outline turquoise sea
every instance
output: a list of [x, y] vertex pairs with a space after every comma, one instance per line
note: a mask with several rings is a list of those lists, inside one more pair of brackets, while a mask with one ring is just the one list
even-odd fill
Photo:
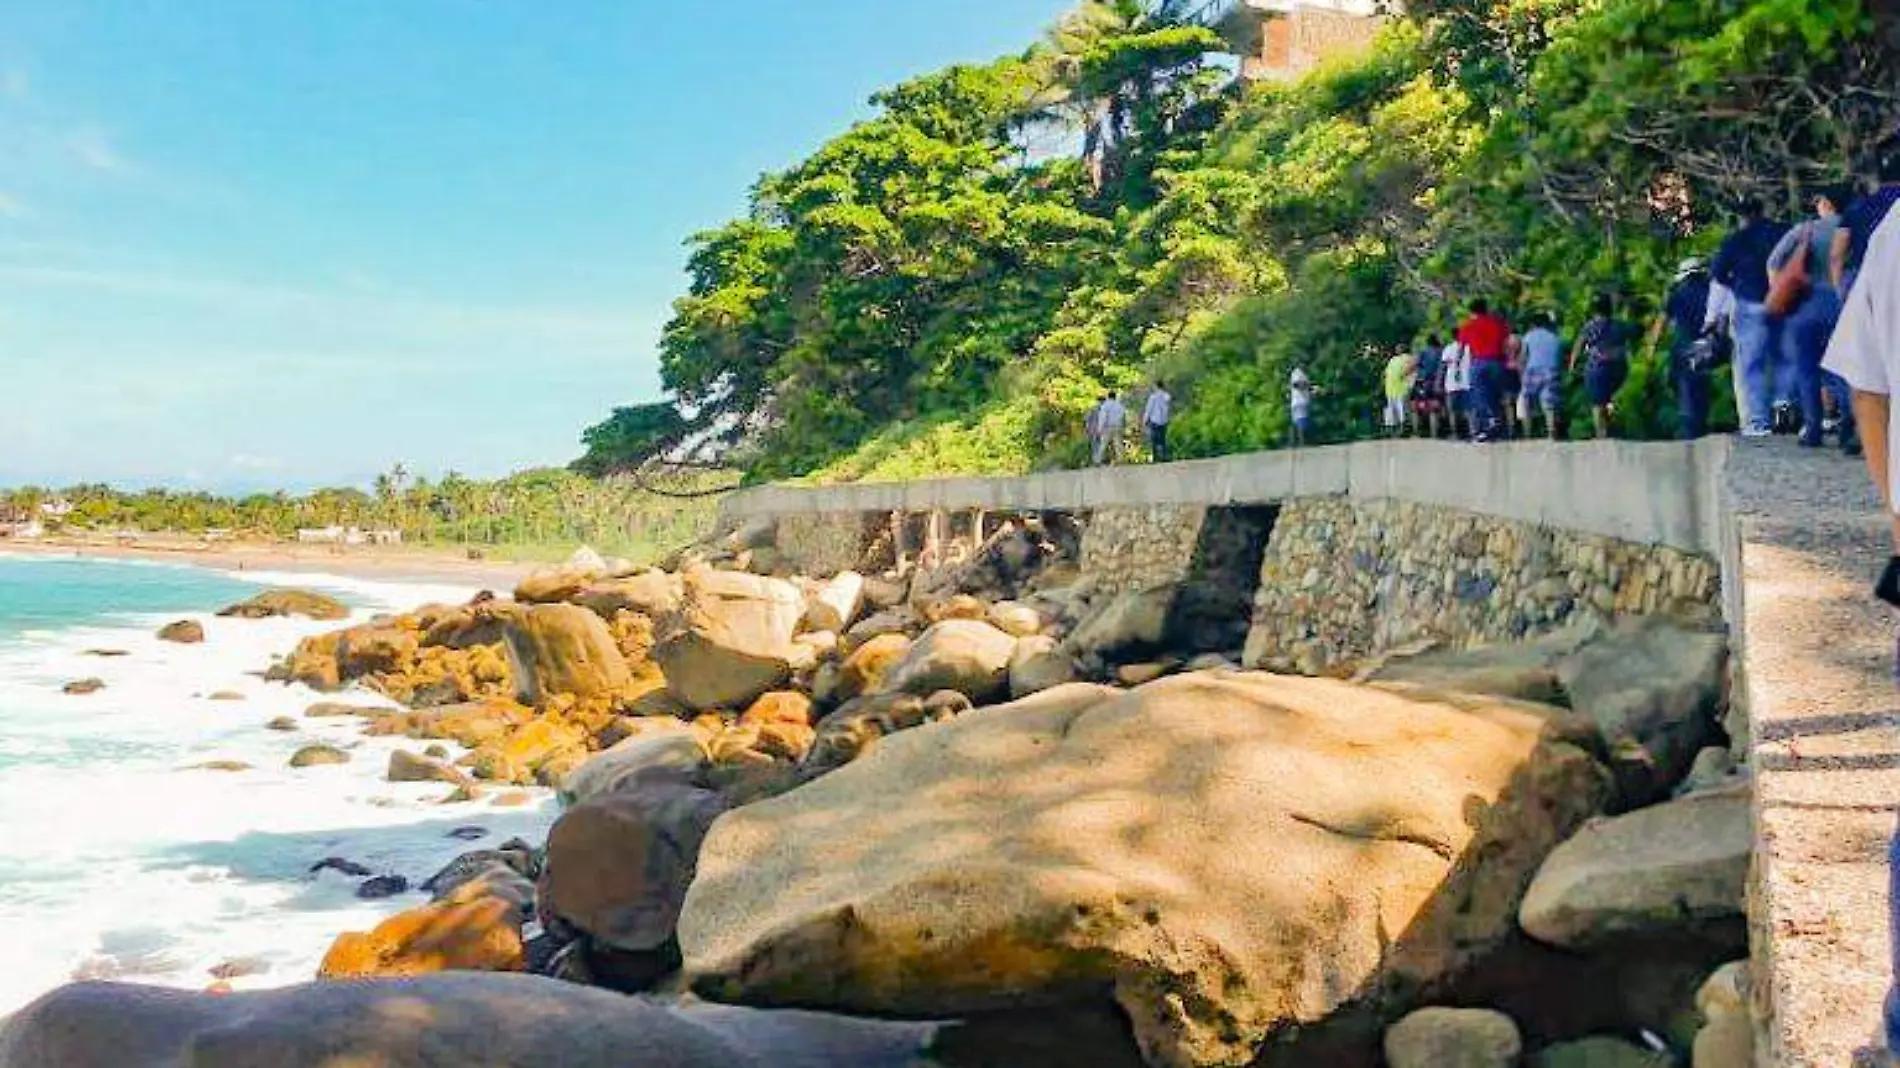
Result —
[[[359, 902], [352, 879], [308, 869], [334, 855], [419, 882], [458, 853], [519, 834], [539, 835], [553, 814], [546, 799], [523, 811], [438, 803], [445, 788], [383, 782], [392, 740], [361, 738], [359, 720], [304, 720], [302, 710], [326, 695], [263, 681], [261, 672], [302, 638], [338, 624], [216, 618], [215, 610], [272, 585], [293, 585], [330, 592], [368, 614], [464, 597], [473, 591], [367, 582], [332, 576], [227, 573], [161, 564], [0, 554], [0, 930], [7, 931], [7, 967], [0, 969], [0, 1016], [73, 977], [104, 978], [200, 989], [235, 970], [239, 989], [306, 981], [337, 932], [365, 928], [422, 897]], [[347, 765], [297, 770], [286, 766], [291, 752], [318, 740], [348, 749]], [[208, 638], [201, 646], [159, 642], [156, 628], [184, 617], [203, 622]], [[106, 688], [89, 696], [66, 695], [65, 683], [98, 677]], [[447, 831], [475, 826], [492, 836], [472, 846], [448, 837]], [[283, 715], [298, 719], [294, 732], [267, 731], [265, 723]], [[218, 771], [197, 767], [211, 761], [238, 762], [244, 770]], [[385, 704], [373, 694], [350, 694], [352, 703]]]

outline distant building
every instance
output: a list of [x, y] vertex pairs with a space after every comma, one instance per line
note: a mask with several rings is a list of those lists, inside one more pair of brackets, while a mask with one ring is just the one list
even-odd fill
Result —
[[1241, 74], [1253, 81], [1281, 81], [1297, 79], [1329, 59], [1365, 50], [1400, 4], [1383, 0], [1235, 0], [1219, 26], [1242, 61]]
[[44, 536], [45, 529], [42, 523], [36, 519], [0, 519], [0, 538], [19, 540], [34, 540]]
[[40, 513], [47, 518], [58, 520], [63, 519], [71, 515], [76, 508], [72, 503], [63, 499], [54, 499], [40, 504]]
[[357, 546], [366, 545], [388, 546], [402, 544], [403, 536], [400, 530], [372, 530], [366, 531], [356, 527], [331, 526], [323, 528], [305, 528], [297, 531], [297, 542], [308, 544], [323, 544]]

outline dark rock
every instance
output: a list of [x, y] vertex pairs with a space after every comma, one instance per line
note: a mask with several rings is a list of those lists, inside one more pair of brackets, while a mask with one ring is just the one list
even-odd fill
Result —
[[399, 875], [382, 875], [369, 878], [358, 886], [355, 892], [356, 897], [363, 900], [380, 900], [408, 892], [409, 883], [406, 877]]
[[339, 857], [328, 857], [309, 867], [309, 873], [315, 875], [327, 870], [335, 871], [347, 876], [359, 878], [368, 877], [373, 874], [371, 869], [355, 862]]
[[339, 621], [347, 618], [350, 613], [349, 608], [333, 598], [309, 591], [290, 589], [266, 590], [244, 602], [229, 606], [218, 613], [219, 617], [253, 619], [292, 616], [298, 616], [321, 621]]
[[67, 683], [61, 688], [64, 694], [76, 696], [84, 696], [94, 694], [105, 689], [107, 684], [102, 680], [97, 678], [88, 678]]
[[485, 837], [490, 833], [487, 829], [476, 826], [465, 826], [456, 828], [448, 832], [446, 837], [461, 841], [472, 841]]
[[333, 746], [321, 744], [315, 744], [299, 748], [288, 761], [291, 768], [305, 768], [319, 766], [337, 765], [349, 763], [351, 759], [350, 754]]
[[100, 658], [122, 658], [131, 655], [128, 651], [120, 649], [107, 649], [102, 648], [87, 650], [84, 655]]

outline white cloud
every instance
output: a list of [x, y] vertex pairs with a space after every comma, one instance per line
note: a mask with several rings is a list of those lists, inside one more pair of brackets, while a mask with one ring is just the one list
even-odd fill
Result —
[[95, 128], [86, 128], [74, 132], [67, 138], [67, 147], [80, 162], [93, 169], [106, 172], [123, 172], [131, 169], [130, 164], [119, 152], [105, 133]]

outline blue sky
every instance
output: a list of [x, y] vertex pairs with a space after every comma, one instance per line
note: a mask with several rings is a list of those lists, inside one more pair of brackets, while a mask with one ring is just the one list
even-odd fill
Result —
[[1020, 50], [1066, 6], [1063, 0], [966, 0], [944, 5], [875, 0], [673, 2], [626, 0], [31, 0], [0, 4], [0, 485], [90, 480], [228, 489], [364, 482], [397, 460], [431, 476], [451, 467], [475, 476], [572, 459], [580, 430], [616, 405], [657, 397], [656, 338], [683, 283], [684, 238], [734, 215], [759, 174], [788, 165], [860, 116], [874, 90], [916, 73]]

